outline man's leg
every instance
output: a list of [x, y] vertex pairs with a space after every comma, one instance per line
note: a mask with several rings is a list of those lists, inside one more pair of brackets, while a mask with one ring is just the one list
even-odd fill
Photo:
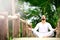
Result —
[[50, 37], [54, 36], [54, 32], [52, 31], [51, 31], [47, 33], [47, 36], [52, 36]]
[[34, 31], [33, 29], [33, 34], [37, 37], [39, 37], [40, 36], [38, 31]]

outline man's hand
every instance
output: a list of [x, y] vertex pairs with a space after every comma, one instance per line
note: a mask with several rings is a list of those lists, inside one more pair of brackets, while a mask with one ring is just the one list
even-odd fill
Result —
[[28, 30], [32, 31], [32, 28], [28, 28]]
[[58, 29], [56, 28], [53, 30], [56, 31]]

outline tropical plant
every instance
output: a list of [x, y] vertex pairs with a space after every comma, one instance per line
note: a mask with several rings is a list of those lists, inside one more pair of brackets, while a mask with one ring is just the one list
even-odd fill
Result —
[[[31, 4], [30, 6], [35, 6], [36, 7], [37, 6], [39, 9], [36, 8], [34, 10], [28, 9], [28, 11], [27, 12], [24, 12], [24, 14], [28, 15], [28, 16], [26, 16], [27, 19], [31, 18], [31, 17], [34, 17], [38, 19], [34, 19], [34, 18], [32, 19], [32, 26], [35, 27], [37, 23], [41, 21], [40, 18], [41, 18], [41, 15], [46, 15], [48, 23], [49, 22], [52, 25], [53, 28], [55, 28], [57, 24], [57, 21], [58, 21], [58, 13], [57, 13], [57, 2], [55, 0], [22, 0], [23, 2], [28, 2]], [[58, 5], [59, 6], [59, 5]], [[40, 11], [39, 11], [40, 10]], [[28, 14], [29, 14], [29, 15]]]

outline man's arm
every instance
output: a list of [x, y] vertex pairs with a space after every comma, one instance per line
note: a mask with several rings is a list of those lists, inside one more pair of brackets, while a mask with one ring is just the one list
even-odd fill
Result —
[[50, 31], [55, 31], [55, 28], [54, 30], [50, 24], [48, 24], [48, 27]]
[[32, 28], [27, 28], [32, 31], [37, 31], [39, 27], [38, 28], [38, 23], [34, 29]]

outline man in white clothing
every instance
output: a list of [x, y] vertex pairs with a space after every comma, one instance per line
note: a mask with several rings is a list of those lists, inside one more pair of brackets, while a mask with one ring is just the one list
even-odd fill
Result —
[[[46, 18], [44, 14], [41, 18], [41, 22], [38, 23], [34, 29], [30, 28], [27, 28], [32, 31], [33, 31], [33, 34], [38, 37], [45, 37], [54, 36], [54, 31], [57, 29], [53, 29], [51, 25], [49, 24], [51, 23], [46, 22]], [[38, 30], [38, 31], [37, 32], [37, 30]], [[49, 32], [49, 30], [50, 30], [50, 31]]]

